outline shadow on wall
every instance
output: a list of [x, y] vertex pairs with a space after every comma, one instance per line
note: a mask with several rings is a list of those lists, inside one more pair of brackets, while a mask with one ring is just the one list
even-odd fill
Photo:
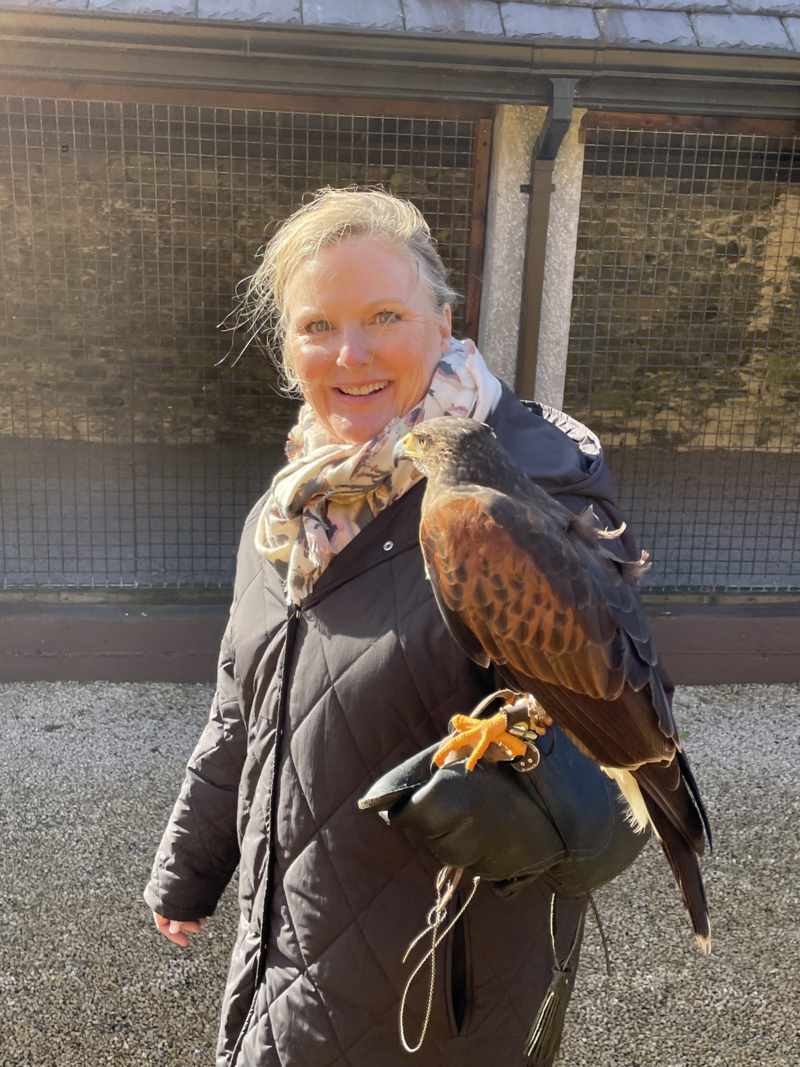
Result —
[[0, 575], [6, 586], [231, 585], [242, 523], [251, 507], [269, 486], [273, 474], [285, 461], [281, 445], [124, 445], [1, 437], [0, 442]]
[[609, 449], [605, 451], [623, 509], [630, 517], [641, 548], [649, 551], [653, 565], [643, 581], [644, 587], [699, 586], [786, 588], [800, 587], [800, 463], [793, 454], [715, 450], [678, 451], [673, 449]]

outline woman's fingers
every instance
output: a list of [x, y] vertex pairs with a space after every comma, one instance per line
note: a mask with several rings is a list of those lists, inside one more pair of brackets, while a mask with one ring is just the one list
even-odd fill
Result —
[[208, 920], [205, 918], [201, 918], [199, 919], [190, 921], [186, 921], [179, 924], [184, 932], [199, 932]]
[[154, 920], [158, 930], [161, 932], [165, 932], [166, 927], [168, 927], [170, 921], [159, 914], [155, 912], [152, 912]]
[[188, 933], [199, 932], [208, 919], [204, 918], [187, 921], [169, 920], [153, 911], [154, 920], [158, 930], [171, 941], [183, 947], [188, 944]]

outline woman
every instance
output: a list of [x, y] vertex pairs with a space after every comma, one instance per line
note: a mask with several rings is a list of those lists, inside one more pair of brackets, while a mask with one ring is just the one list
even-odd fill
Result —
[[[618, 520], [601, 456], [593, 435], [562, 415], [526, 409], [488, 370], [472, 344], [452, 340], [452, 294], [428, 228], [415, 207], [381, 192], [324, 191], [288, 220], [269, 246], [248, 291], [256, 324], [277, 313], [288, 380], [300, 386], [306, 402], [287, 445], [288, 463], [245, 522], [233, 601], [220, 656], [218, 686], [209, 721], [192, 758], [145, 893], [159, 929], [179, 945], [209, 917], [238, 864], [241, 917], [224, 998], [217, 1065], [251, 1067], [399, 1064], [409, 1062], [398, 1039], [397, 1008], [411, 967], [401, 961], [432, 903], [438, 862], [425, 843], [438, 827], [415, 832], [358, 811], [357, 801], [380, 776], [445, 736], [451, 715], [471, 710], [497, 682], [465, 657], [446, 630], [427, 584], [417, 537], [423, 484], [410, 464], [390, 462], [394, 444], [416, 423], [446, 412], [486, 421], [531, 477], [577, 512], [591, 502], [602, 519]], [[480, 884], [470, 906], [442, 945], [426, 1040], [415, 1060], [421, 1067], [521, 1063], [526, 1033], [551, 977], [550, 886], [538, 878], [507, 900]], [[608, 806], [599, 838], [605, 870], [620, 870], [634, 853], [618, 812]], [[558, 895], [556, 950], [563, 957], [578, 943], [585, 900]], [[584, 768], [561, 797], [578, 825], [597, 804], [581, 797], [582, 782], [597, 772]], [[420, 988], [410, 996], [407, 1022], [420, 1026], [428, 990]]]

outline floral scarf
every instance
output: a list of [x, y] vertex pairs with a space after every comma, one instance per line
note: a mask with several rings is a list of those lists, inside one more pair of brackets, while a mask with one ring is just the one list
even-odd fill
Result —
[[309, 404], [302, 405], [296, 426], [290, 432], [286, 448], [288, 463], [275, 477], [257, 525], [255, 543], [257, 550], [273, 563], [286, 584], [287, 603], [301, 604], [331, 561], [377, 515], [404, 494], [423, 477], [410, 462], [394, 467], [391, 457], [396, 443], [414, 426], [441, 415], [462, 416], [484, 422], [499, 402], [502, 384], [489, 371], [472, 341], [452, 341], [449, 353], [438, 363], [427, 394], [422, 401], [404, 416], [394, 418], [383, 431], [365, 444], [334, 443]]

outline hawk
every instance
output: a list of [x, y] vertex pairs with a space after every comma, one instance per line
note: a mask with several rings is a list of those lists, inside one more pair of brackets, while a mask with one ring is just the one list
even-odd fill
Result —
[[[657, 654], [636, 585], [647, 561], [620, 561], [606, 545], [622, 531], [601, 530], [591, 507], [576, 516], [527, 477], [485, 425], [464, 418], [442, 417], [427, 421], [405, 436], [395, 449], [395, 461], [407, 456], [427, 478], [420, 530], [422, 552], [438, 606], [453, 637], [473, 660], [484, 667], [493, 664], [514, 693], [531, 695], [546, 714], [534, 713], [528, 728], [540, 733], [550, 716], [586, 755], [616, 780], [631, 809], [631, 820], [641, 829], [651, 825], [671, 867], [702, 952], [710, 952], [710, 928], [707, 904], [698, 859], [711, 832], [698, 789], [682, 749], [671, 707], [656, 669]], [[440, 766], [448, 753], [472, 750], [469, 766], [496, 740], [516, 756], [523, 746], [513, 733], [508, 709], [488, 719], [455, 717], [454, 733], [436, 753]]]

